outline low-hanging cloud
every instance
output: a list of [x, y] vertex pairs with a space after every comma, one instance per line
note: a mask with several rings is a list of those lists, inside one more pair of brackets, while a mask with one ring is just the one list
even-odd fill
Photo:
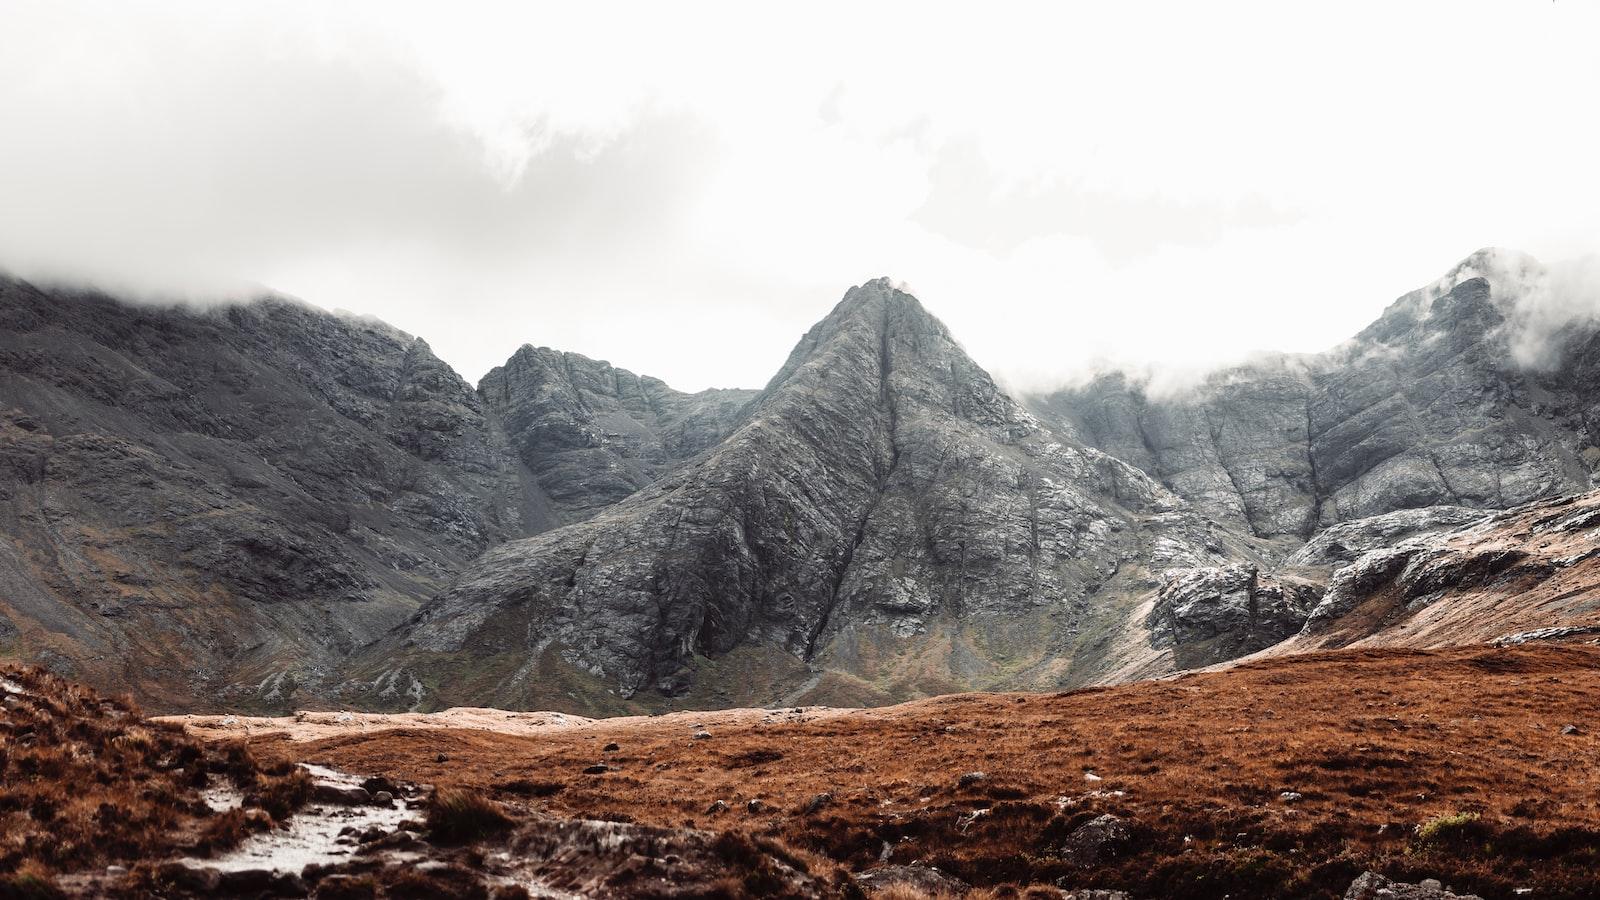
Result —
[[1503, 289], [1510, 292], [1506, 338], [1511, 357], [1517, 365], [1535, 371], [1546, 371], [1561, 365], [1569, 348], [1565, 339], [1576, 330], [1585, 330], [1600, 322], [1600, 256], [1589, 255], [1578, 259], [1562, 261], [1523, 274], [1516, 280], [1506, 282]]
[[[882, 273], [911, 284], [983, 365], [1020, 390], [1047, 387], [1100, 364], [1201, 373], [1261, 350], [1314, 353], [1361, 329], [1395, 295], [1428, 279], [1475, 245], [1515, 245], [1554, 260], [1583, 254], [1600, 242], [1597, 125], [1572, 114], [1600, 73], [1586, 42], [1600, 16], [1578, 4], [1361, 6], [1335, 18], [1303, 19], [1269, 3], [1227, 17], [1198, 5], [1005, 8], [981, 17], [911, 5], [818, 4], [799, 17], [748, 4], [553, 7], [293, 2], [257, 7], [195, 2], [65, 2], [0, 6], [0, 266], [25, 276], [87, 281], [142, 296], [203, 300], [274, 288], [324, 307], [359, 310], [421, 336], [470, 379], [529, 342], [583, 352], [688, 388], [763, 385], [793, 343], [851, 285]], [[1540, 130], [1535, 142], [1521, 129], [1485, 125], [1485, 110], [1509, 110]], [[1421, 47], [1500, 62], [1494, 67], [1447, 65]]]

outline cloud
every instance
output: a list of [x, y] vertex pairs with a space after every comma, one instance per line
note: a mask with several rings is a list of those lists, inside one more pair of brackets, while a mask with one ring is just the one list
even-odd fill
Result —
[[1547, 371], [1561, 365], [1569, 348], [1565, 340], [1575, 329], [1592, 328], [1600, 318], [1600, 256], [1590, 255], [1578, 259], [1562, 261], [1551, 265], [1522, 267], [1503, 274], [1491, 282], [1508, 307], [1505, 339], [1513, 362], [1531, 371]]
[[1111, 261], [1123, 261], [1152, 253], [1166, 244], [1207, 247], [1229, 229], [1282, 227], [1300, 221], [1302, 214], [1278, 209], [1256, 193], [1228, 200], [1220, 197], [1179, 199], [1086, 186], [1059, 175], [1016, 181], [997, 173], [984, 157], [977, 137], [967, 136], [949, 141], [933, 155], [929, 189], [925, 202], [911, 217], [931, 231], [965, 245], [1005, 256], [1027, 241], [1064, 234], [1088, 240]]
[[0, 15], [7, 50], [0, 57], [0, 264], [23, 274], [81, 278], [150, 295], [207, 298], [262, 283], [320, 305], [370, 312], [418, 335], [472, 379], [528, 341], [584, 352], [687, 388], [763, 384], [794, 342], [850, 285], [883, 273], [910, 284], [983, 364], [1017, 387], [1042, 387], [1100, 363], [1201, 368], [1261, 350], [1318, 351], [1359, 330], [1392, 298], [1474, 247], [1497, 243], [1560, 259], [1600, 246], [1600, 139], [1585, 109], [1600, 69], [1587, 43], [1600, 14], [1585, 5], [1484, 3], [1354, 4], [1326, 16], [1274, 4], [1064, 7], [1001, 3], [978, 17], [910, 4], [816, 4], [800, 16], [749, 3], [530, 5], [110, 3], [7, 4]]

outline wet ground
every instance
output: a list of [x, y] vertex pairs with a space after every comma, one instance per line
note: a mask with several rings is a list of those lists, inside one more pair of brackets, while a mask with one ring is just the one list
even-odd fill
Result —
[[[182, 862], [193, 867], [214, 869], [220, 872], [255, 870], [299, 874], [309, 865], [330, 865], [346, 861], [359, 850], [364, 836], [373, 839], [400, 831], [403, 824], [418, 818], [409, 806], [420, 806], [421, 792], [411, 787], [410, 797], [389, 799], [388, 803], [358, 802], [362, 795], [372, 796], [362, 786], [363, 778], [316, 765], [303, 764], [314, 780], [315, 800], [294, 815], [285, 826], [249, 836], [239, 846], [219, 856], [207, 859], [188, 858]], [[243, 794], [230, 786], [209, 789], [205, 794], [206, 803], [219, 812], [239, 807]], [[401, 861], [421, 858], [419, 852], [390, 849], [383, 851], [386, 858]], [[331, 802], [328, 798], [342, 795], [357, 802]]]

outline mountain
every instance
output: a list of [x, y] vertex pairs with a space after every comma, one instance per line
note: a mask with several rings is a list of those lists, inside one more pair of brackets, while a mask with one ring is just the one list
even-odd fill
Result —
[[677, 464], [717, 443], [727, 432], [738, 411], [758, 392], [743, 390], [709, 390], [690, 395], [673, 390], [663, 382], [575, 354], [524, 345], [502, 366], [492, 369], [479, 383], [479, 392], [491, 418], [537, 482], [537, 493], [548, 500], [548, 521], [553, 525], [578, 521], [633, 493]]
[[588, 521], [492, 549], [391, 639], [368, 654], [377, 684], [403, 683], [433, 704], [457, 702], [623, 709], [675, 697], [686, 703], [810, 702], [863, 703], [967, 688], [1088, 683], [1142, 670], [1154, 653], [1143, 636], [1143, 613], [1165, 568], [1260, 562], [1257, 544], [1209, 521], [1142, 472], [1105, 454], [1076, 446], [1009, 399], [914, 298], [881, 279], [853, 288], [829, 315], [805, 335], [729, 436], [707, 453]]
[[799, 703], [866, 705], [969, 689], [1049, 689], [1115, 682], [1309, 647], [1479, 640], [1549, 627], [1588, 627], [1588, 525], [1540, 525], [1561, 504], [1592, 505], [1600, 328], [1555, 291], [1551, 273], [1525, 256], [1485, 250], [1396, 302], [1359, 335], [1321, 355], [1270, 357], [1171, 391], [1121, 373], [1041, 396], [1009, 397], [917, 300], [883, 278], [855, 287], [802, 338], [764, 390], [690, 393], [577, 354], [526, 345], [472, 388], [415, 338], [374, 320], [326, 313], [280, 296], [204, 308], [148, 306], [0, 278], [0, 653], [134, 693], [156, 708], [344, 706], [427, 709], [456, 704], [609, 712]]
[[1600, 453], [1595, 386], [1600, 358], [1600, 329], [1584, 318], [1547, 333], [1537, 331], [1548, 274], [1534, 259], [1505, 251], [1481, 250], [1436, 282], [1399, 298], [1370, 327], [1330, 352], [1306, 357], [1279, 357], [1214, 373], [1194, 388], [1160, 396], [1124, 373], [1105, 374], [1084, 385], [1029, 399], [1033, 411], [1085, 442], [1132, 463], [1211, 513], [1263, 535], [1291, 535], [1305, 540], [1329, 525], [1394, 511], [1443, 504], [1485, 509], [1505, 508], [1562, 492], [1588, 490]]
[[[0, 533], [0, 651], [36, 659], [101, 684], [129, 688], [152, 704], [278, 703], [402, 621], [488, 547], [555, 526], [617, 497], [645, 475], [617, 484], [600, 477], [606, 467], [661, 470], [714, 436], [740, 397], [735, 391], [689, 396], [569, 353], [546, 383], [522, 351], [486, 383], [525, 389], [511, 405], [499, 390], [482, 397], [430, 351], [427, 343], [374, 320], [329, 314], [280, 296], [203, 309], [128, 304], [94, 293], [47, 289], [0, 277]], [[632, 407], [631, 387], [662, 412], [617, 440], [621, 409]], [[588, 471], [558, 461], [591, 453]]]

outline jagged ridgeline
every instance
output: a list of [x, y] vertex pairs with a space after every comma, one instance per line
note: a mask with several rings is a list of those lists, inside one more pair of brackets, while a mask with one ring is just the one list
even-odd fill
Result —
[[679, 696], [692, 703], [870, 703], [979, 686], [1030, 686], [1093, 682], [1149, 664], [1149, 646], [1134, 627], [1159, 568], [1260, 560], [1249, 541], [1209, 521], [1147, 475], [1109, 456], [1074, 445], [1007, 397], [914, 298], [881, 279], [856, 288], [799, 342], [786, 363], [719, 445], [589, 521], [495, 548], [368, 657], [373, 668], [399, 665], [447, 701], [550, 706], [575, 695], [586, 709]]
[[1152, 675], [1265, 650], [1306, 631], [1353, 641], [1395, 634], [1396, 608], [1368, 623], [1359, 589], [1438, 597], [1505, 568], [1451, 562], [1447, 585], [1419, 582], [1369, 556], [1438, 534], [1453, 549], [1406, 559], [1477, 559], [1482, 513], [1588, 488], [1595, 460], [1597, 332], [1587, 318], [1551, 331], [1535, 365], [1520, 350], [1539, 265], [1510, 253], [1482, 252], [1392, 305], [1372, 327], [1325, 354], [1268, 360], [1215, 373], [1198, 386], [1165, 393], [1118, 374], [1049, 395], [1009, 398], [917, 301], [882, 278], [855, 288], [803, 338], [764, 390], [689, 393], [579, 355], [525, 346], [473, 389], [418, 340], [376, 321], [326, 313], [280, 297], [204, 309], [148, 306], [0, 278], [0, 655], [36, 660], [103, 686], [130, 688], [159, 710], [343, 704], [398, 708], [469, 704], [611, 712], [688, 706], [796, 703], [866, 704], [971, 688], [1061, 688]]

